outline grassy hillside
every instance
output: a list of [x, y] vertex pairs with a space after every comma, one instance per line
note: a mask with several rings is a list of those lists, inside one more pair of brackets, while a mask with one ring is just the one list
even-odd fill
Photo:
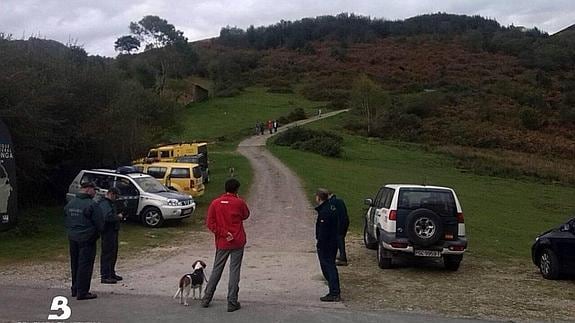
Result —
[[287, 115], [297, 108], [303, 108], [310, 113], [314, 111], [313, 107], [322, 106], [321, 102], [313, 102], [293, 94], [286, 94], [268, 93], [264, 87], [255, 87], [247, 89], [239, 95], [228, 98], [219, 98], [199, 103], [190, 104], [182, 117], [184, 126], [183, 132], [176, 135], [179, 140], [201, 140], [216, 141], [220, 143], [237, 143], [243, 138], [254, 133], [255, 124], [259, 121], [264, 122]]
[[[374, 196], [380, 186], [389, 183], [410, 183], [448, 186], [455, 189], [462, 204], [465, 216], [471, 254], [502, 261], [508, 258], [519, 258], [528, 262], [531, 244], [538, 233], [557, 225], [575, 212], [575, 189], [556, 185], [546, 185], [531, 181], [523, 181], [470, 174], [457, 169], [455, 160], [444, 156], [428, 152], [421, 146], [367, 138], [344, 134], [344, 153], [341, 159], [327, 158], [314, 154], [268, 144], [271, 151], [302, 177], [310, 197], [317, 187], [326, 187], [345, 199], [350, 213], [352, 230], [357, 233], [361, 232], [361, 218], [364, 211], [363, 198]], [[346, 114], [315, 123], [309, 126], [343, 134], [342, 127], [346, 119]]]

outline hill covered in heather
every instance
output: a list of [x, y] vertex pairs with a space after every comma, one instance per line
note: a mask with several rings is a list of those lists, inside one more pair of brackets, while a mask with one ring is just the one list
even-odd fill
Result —
[[[356, 113], [349, 121], [348, 128], [366, 135], [447, 145], [509, 150], [567, 159], [575, 159], [575, 73], [575, 41], [571, 38], [573, 26], [552, 36], [537, 29], [528, 29], [518, 26], [502, 26], [492, 19], [438, 13], [420, 16], [400, 21], [387, 21], [349, 14], [308, 18], [292, 22], [284, 21], [265, 27], [250, 27], [246, 30], [233, 27], [222, 28], [220, 37], [195, 43], [208, 67], [203, 73], [214, 80], [217, 94], [231, 95], [246, 85], [259, 84], [269, 85], [271, 91], [297, 91], [311, 99], [329, 102], [335, 108], [351, 107]], [[361, 76], [365, 75], [374, 88], [369, 122], [365, 120], [367, 113], [356, 104]]]

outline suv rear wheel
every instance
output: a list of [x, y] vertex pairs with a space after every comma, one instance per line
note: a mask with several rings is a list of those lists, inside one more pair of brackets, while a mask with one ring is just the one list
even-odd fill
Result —
[[141, 218], [143, 224], [146, 226], [154, 228], [160, 227], [163, 224], [164, 220], [160, 210], [158, 208], [154, 207], [148, 207], [143, 210]]
[[544, 278], [554, 280], [559, 278], [559, 262], [557, 257], [554, 252], [550, 249], [545, 249], [539, 253], [539, 268], [541, 273]]
[[376, 239], [371, 236], [368, 231], [368, 226], [367, 221], [368, 220], [364, 219], [364, 223], [363, 238], [364, 244], [366, 248], [371, 249], [373, 250], [378, 248], [378, 244]]
[[428, 209], [423, 208], [412, 211], [407, 217], [407, 234], [411, 242], [415, 244], [423, 247], [432, 245], [439, 241], [443, 234], [443, 224], [440, 216]]

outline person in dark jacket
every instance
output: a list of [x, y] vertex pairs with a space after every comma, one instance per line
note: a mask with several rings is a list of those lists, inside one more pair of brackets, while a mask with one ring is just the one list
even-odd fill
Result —
[[265, 127], [264, 123], [262, 122], [259, 123], [260, 135], [264, 135]]
[[318, 214], [316, 222], [316, 228], [317, 250], [320, 265], [323, 275], [328, 283], [330, 293], [320, 298], [321, 301], [328, 302], [340, 302], [340, 288], [338, 271], [335, 263], [338, 243], [338, 219], [335, 206], [329, 204], [329, 192], [324, 189], [319, 189], [316, 193], [316, 201], [318, 205], [315, 209]]
[[345, 239], [349, 226], [349, 218], [347, 210], [345, 203], [342, 199], [338, 198], [334, 194], [330, 194], [329, 201], [331, 205], [335, 207], [336, 212], [338, 220], [338, 245], [339, 257], [336, 258], [336, 265], [347, 266], [347, 258], [345, 244]]
[[92, 199], [95, 195], [95, 184], [89, 182], [81, 184], [80, 192], [64, 207], [65, 225], [69, 241], [69, 247], [71, 267], [72, 285], [71, 289], [72, 297], [77, 297], [78, 300], [90, 299], [97, 298], [96, 294], [90, 292], [90, 285], [96, 253], [96, 243], [99, 236], [99, 232], [103, 229], [103, 225], [96, 213], [96, 204]]
[[99, 215], [104, 223], [104, 227], [102, 232], [100, 265], [101, 283], [108, 284], [114, 284], [123, 279], [123, 278], [115, 273], [115, 268], [118, 252], [118, 235], [120, 227], [120, 222], [123, 218], [123, 215], [118, 213], [116, 209], [115, 202], [120, 193], [118, 189], [113, 187], [108, 190], [105, 197], [98, 204]]
[[242, 222], [249, 218], [250, 212], [245, 201], [238, 196], [238, 192], [240, 185], [239, 181], [235, 179], [228, 179], [225, 184], [225, 193], [212, 201], [209, 207], [206, 222], [208, 229], [214, 233], [216, 245], [216, 253], [212, 273], [206, 287], [204, 296], [201, 303], [202, 307], [208, 307], [212, 299], [228, 258], [230, 258], [230, 268], [227, 299], [228, 303], [227, 311], [232, 312], [240, 309], [241, 307], [238, 300], [240, 272], [246, 241], [246, 234]]

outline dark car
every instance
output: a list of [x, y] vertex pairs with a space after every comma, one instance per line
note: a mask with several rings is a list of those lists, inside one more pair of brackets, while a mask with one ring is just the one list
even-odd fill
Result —
[[549, 279], [557, 279], [563, 274], [575, 274], [575, 217], [559, 227], [545, 232], [537, 237], [532, 247], [532, 258], [535, 265], [539, 267], [540, 271], [544, 278]]

